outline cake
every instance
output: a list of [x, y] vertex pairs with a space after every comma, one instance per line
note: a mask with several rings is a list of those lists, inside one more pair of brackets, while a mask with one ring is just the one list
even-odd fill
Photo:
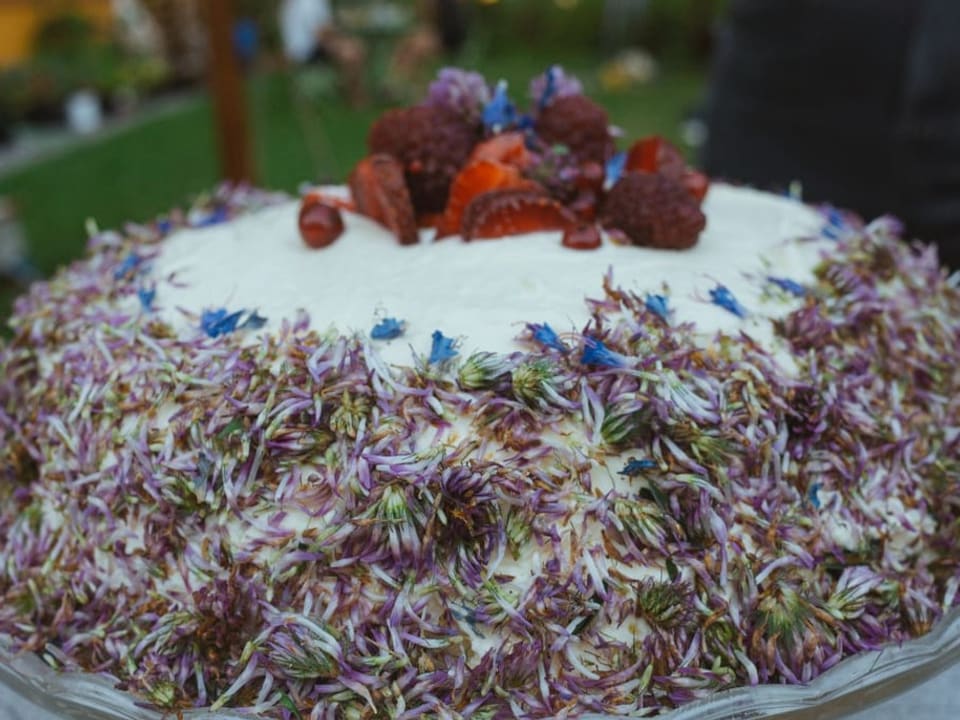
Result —
[[[0, 358], [0, 628], [13, 652], [34, 652], [59, 670], [100, 674], [159, 709], [243, 708], [266, 717], [575, 717], [584, 713], [655, 714], [739, 685], [807, 682], [848, 656], [921, 635], [958, 602], [960, 527], [960, 293], [929, 248], [904, 243], [890, 217], [865, 224], [852, 215], [702, 178], [658, 140], [619, 153], [573, 79], [554, 68], [534, 82], [532, 121], [474, 74], [445, 70], [413, 125], [448, 111], [484, 125], [467, 147], [459, 130], [373, 128], [370, 150], [345, 187], [318, 188], [301, 201], [243, 188], [224, 188], [187, 213], [91, 235], [88, 255], [20, 298]], [[396, 147], [421, 131], [432, 147]], [[527, 153], [530, 133], [548, 142]], [[472, 157], [479, 143], [496, 157]]]

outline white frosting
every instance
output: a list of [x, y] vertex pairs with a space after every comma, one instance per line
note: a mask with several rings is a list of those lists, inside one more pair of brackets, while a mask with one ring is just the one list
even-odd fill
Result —
[[[380, 317], [393, 317], [406, 321], [406, 333], [396, 341], [378, 343], [387, 362], [410, 363], [411, 351], [427, 355], [435, 329], [461, 340], [461, 355], [477, 350], [505, 352], [518, 349], [514, 340], [525, 322], [547, 322], [559, 333], [581, 329], [589, 317], [585, 298], [602, 298], [602, 276], [612, 267], [615, 286], [639, 292], [667, 293], [674, 322], [695, 322], [701, 333], [748, 331], [758, 342], [772, 343], [769, 318], [784, 314], [792, 305], [783, 301], [771, 302], [762, 278], [770, 273], [803, 282], [828, 242], [797, 242], [797, 238], [818, 236], [822, 223], [816, 212], [798, 202], [765, 193], [715, 183], [704, 202], [707, 226], [695, 248], [683, 252], [615, 245], [608, 240], [596, 251], [574, 251], [561, 246], [559, 232], [540, 232], [493, 241], [463, 242], [457, 237], [433, 243], [427, 230], [420, 245], [402, 246], [380, 225], [354, 213], [344, 212], [345, 232], [332, 246], [318, 250], [305, 246], [297, 228], [298, 203], [292, 202], [222, 225], [180, 232], [167, 239], [155, 264], [155, 277], [175, 279], [159, 286], [156, 303], [161, 315], [179, 327], [194, 324], [204, 308], [255, 309], [268, 318], [267, 331], [303, 308], [319, 330], [334, 326], [341, 332], [367, 335]], [[744, 320], [709, 302], [709, 291], [719, 283], [727, 286], [752, 315]]]

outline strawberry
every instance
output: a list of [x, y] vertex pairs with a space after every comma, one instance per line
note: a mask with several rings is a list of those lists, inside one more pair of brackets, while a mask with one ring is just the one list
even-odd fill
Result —
[[536, 187], [535, 183], [524, 179], [516, 167], [492, 160], [481, 160], [468, 165], [457, 175], [452, 184], [447, 205], [437, 229], [437, 238], [460, 233], [464, 211], [473, 198], [483, 193], [498, 189], [527, 187], [532, 188]]
[[562, 245], [568, 248], [578, 250], [591, 250], [599, 248], [602, 243], [600, 232], [594, 223], [582, 223], [566, 229], [563, 234]]
[[346, 198], [327, 192], [320, 188], [316, 188], [306, 192], [303, 196], [303, 203], [312, 202], [316, 201], [341, 210], [351, 211], [355, 212], [356, 208], [351, 198]]
[[549, 145], [563, 144], [581, 162], [591, 161], [602, 165], [613, 153], [615, 148], [609, 129], [609, 122], [607, 114], [601, 107], [583, 95], [570, 95], [557, 98], [551, 103], [542, 109], [535, 123], [535, 129], [540, 138]]
[[349, 185], [357, 211], [377, 221], [392, 231], [402, 245], [414, 244], [419, 241], [418, 230], [410, 195], [404, 180], [403, 170], [399, 162], [389, 155], [380, 154], [370, 156], [360, 161], [349, 176]]
[[698, 202], [702, 202], [708, 188], [709, 180], [705, 175], [689, 167], [678, 149], [660, 136], [653, 136], [636, 141], [629, 150], [624, 171], [642, 171], [652, 173], [659, 173], [681, 183]]
[[600, 218], [602, 225], [614, 234], [622, 234], [634, 245], [671, 249], [684, 249], [695, 245], [707, 222], [697, 202], [681, 183], [662, 174], [637, 171], [631, 171], [623, 175], [610, 191], [603, 206]]
[[471, 123], [459, 114], [445, 107], [432, 107], [426, 105], [388, 110], [373, 125], [368, 136], [368, 147], [371, 154], [385, 153], [399, 160], [404, 173], [416, 214], [441, 212], [445, 206], [451, 182], [458, 171], [466, 161], [479, 137], [482, 127], [477, 123]]
[[546, 230], [564, 230], [577, 225], [577, 218], [571, 211], [541, 191], [521, 188], [510, 188], [490, 191], [477, 196], [468, 205], [463, 216], [463, 238], [467, 241], [478, 238], [495, 238]]
[[344, 227], [340, 209], [318, 197], [307, 195], [302, 202], [298, 218], [298, 225], [301, 236], [307, 246], [314, 248], [321, 248], [330, 245], [343, 233]]
[[490, 160], [514, 166], [522, 170], [527, 168], [533, 160], [532, 155], [527, 147], [524, 133], [517, 131], [511, 131], [498, 134], [475, 146], [468, 160], [467, 165], [483, 160]]

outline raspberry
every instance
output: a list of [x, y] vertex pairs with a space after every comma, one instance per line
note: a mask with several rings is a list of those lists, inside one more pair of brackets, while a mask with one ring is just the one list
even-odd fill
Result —
[[556, 99], [541, 111], [536, 121], [535, 129], [540, 138], [551, 145], [560, 144], [567, 146], [580, 162], [590, 161], [603, 164], [613, 152], [614, 146], [609, 130], [609, 122], [607, 114], [599, 105], [582, 95], [570, 95]]
[[609, 192], [601, 212], [601, 222], [605, 229], [621, 232], [635, 245], [669, 249], [686, 249], [696, 244], [700, 233], [706, 225], [706, 219], [697, 202], [680, 183], [661, 174], [634, 171], [626, 173]]
[[368, 136], [368, 146], [371, 154], [383, 153], [395, 157], [402, 165], [415, 210], [418, 215], [442, 212], [446, 204], [451, 183], [458, 170], [463, 166], [480, 136], [481, 126], [469, 122], [456, 112], [444, 107], [415, 106], [387, 111], [373, 125]]

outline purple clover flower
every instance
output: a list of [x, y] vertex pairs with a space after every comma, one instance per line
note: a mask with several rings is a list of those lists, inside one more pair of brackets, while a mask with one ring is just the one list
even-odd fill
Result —
[[491, 99], [489, 87], [481, 74], [456, 68], [448, 67], [440, 69], [437, 78], [429, 87], [425, 104], [434, 107], [442, 107], [452, 110], [471, 122], [478, 121], [484, 108]]

